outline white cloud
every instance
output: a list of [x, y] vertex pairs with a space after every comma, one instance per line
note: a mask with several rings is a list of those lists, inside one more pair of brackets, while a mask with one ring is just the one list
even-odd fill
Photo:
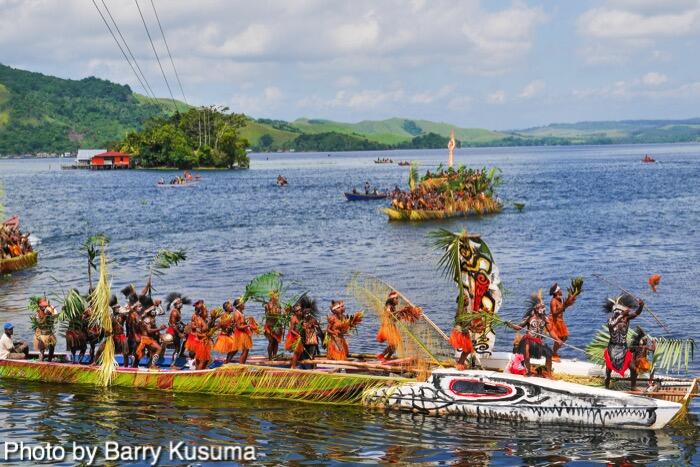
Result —
[[668, 81], [668, 77], [664, 74], [656, 72], [650, 72], [641, 77], [641, 81], [645, 86], [655, 87], [663, 84]]
[[349, 75], [344, 75], [335, 80], [335, 86], [343, 88], [353, 87], [359, 85], [359, 80], [353, 76]]
[[[700, 36], [700, 2], [688, 0], [670, 1], [642, 0], [610, 0], [602, 6], [587, 10], [577, 19], [577, 29], [584, 42], [579, 52], [588, 64], [619, 64], [627, 62], [637, 54], [643, 59], [656, 59], [668, 57], [668, 53], [657, 48], [674, 39]], [[648, 50], [657, 46], [651, 53]]]
[[497, 105], [504, 104], [506, 101], [506, 94], [503, 90], [499, 90], [494, 92], [487, 95], [486, 99], [488, 103]]
[[542, 93], [545, 88], [545, 82], [540, 79], [528, 83], [518, 95], [520, 98], [527, 99], [534, 97]]
[[410, 102], [416, 104], [430, 104], [436, 101], [441, 100], [449, 96], [454, 90], [456, 86], [450, 85], [445, 85], [436, 91], [432, 92], [423, 92], [415, 94], [410, 97]]

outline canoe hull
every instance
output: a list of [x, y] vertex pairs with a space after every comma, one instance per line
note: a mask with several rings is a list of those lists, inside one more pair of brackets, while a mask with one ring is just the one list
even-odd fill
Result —
[[385, 193], [379, 193], [375, 195], [373, 194], [366, 194], [346, 192], [344, 194], [348, 201], [362, 201], [373, 200], [386, 199], [388, 195]]
[[0, 274], [7, 274], [25, 269], [32, 267], [36, 265], [38, 261], [38, 253], [33, 252], [28, 254], [27, 254], [13, 258], [0, 260]]
[[669, 423], [681, 408], [681, 404], [567, 382], [482, 371], [439, 370], [434, 372], [426, 383], [410, 383], [390, 388], [380, 388], [368, 399], [369, 403], [380, 407], [429, 414], [459, 414], [480, 419], [503, 420], [512, 422], [645, 429], [660, 429]]
[[[201, 393], [235, 395], [257, 398], [272, 398], [313, 402], [330, 402], [338, 404], [360, 404], [366, 392], [393, 385], [407, 380], [400, 378], [390, 378], [378, 376], [331, 373], [283, 368], [274, 368], [251, 365], [228, 364], [218, 368], [203, 370], [182, 370], [118, 368], [110, 385], [117, 387], [147, 389], [181, 393]], [[0, 360], [0, 377], [5, 378], [48, 383], [98, 385], [98, 367], [64, 363], [16, 360]]]

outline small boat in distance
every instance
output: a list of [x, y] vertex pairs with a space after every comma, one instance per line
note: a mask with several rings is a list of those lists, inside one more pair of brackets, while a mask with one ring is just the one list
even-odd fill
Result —
[[284, 176], [280, 175], [278, 175], [276, 180], [276, 184], [281, 187], [288, 185], [288, 181], [287, 180]]
[[378, 158], [373, 162], [376, 164], [392, 164], [394, 161], [392, 159], [388, 158]]
[[643, 163], [655, 163], [656, 161], [655, 159], [648, 154], [647, 155], [646, 154], [642, 160]]
[[397, 162], [397, 165], [402, 166], [410, 166], [411, 162], [406, 160], [405, 160]]
[[375, 191], [370, 193], [363, 193], [355, 191], [353, 192], [345, 192], [344, 194], [348, 201], [374, 200], [387, 198], [388, 194], [385, 192], [379, 192]]

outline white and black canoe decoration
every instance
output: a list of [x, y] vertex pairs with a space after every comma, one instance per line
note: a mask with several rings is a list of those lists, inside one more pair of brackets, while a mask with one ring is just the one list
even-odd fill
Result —
[[469, 416], [477, 419], [564, 425], [646, 429], [660, 429], [667, 425], [682, 408], [682, 404], [643, 396], [567, 382], [478, 370], [459, 371], [454, 369], [440, 369], [433, 372], [426, 382], [414, 382], [375, 391], [365, 400], [371, 405], [380, 407], [433, 415], [454, 414]]

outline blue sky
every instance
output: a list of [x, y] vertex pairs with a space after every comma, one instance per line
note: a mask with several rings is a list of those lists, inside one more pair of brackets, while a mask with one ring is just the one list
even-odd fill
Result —
[[[555, 122], [620, 119], [700, 117], [700, 66], [697, 59], [700, 42], [700, 0], [499, 1], [397, 0], [290, 0], [286, 1], [154, 0], [190, 104], [220, 104], [253, 116], [291, 120], [301, 116], [356, 121], [397, 116], [450, 122], [461, 126], [500, 129], [522, 128]], [[138, 92], [144, 92], [103, 24], [91, 0], [0, 0], [0, 63], [64, 77], [77, 78], [93, 75], [130, 85]], [[157, 96], [169, 96], [133, 0], [105, 0]], [[139, 0], [176, 97], [181, 98], [156, 24], [150, 0]]]

